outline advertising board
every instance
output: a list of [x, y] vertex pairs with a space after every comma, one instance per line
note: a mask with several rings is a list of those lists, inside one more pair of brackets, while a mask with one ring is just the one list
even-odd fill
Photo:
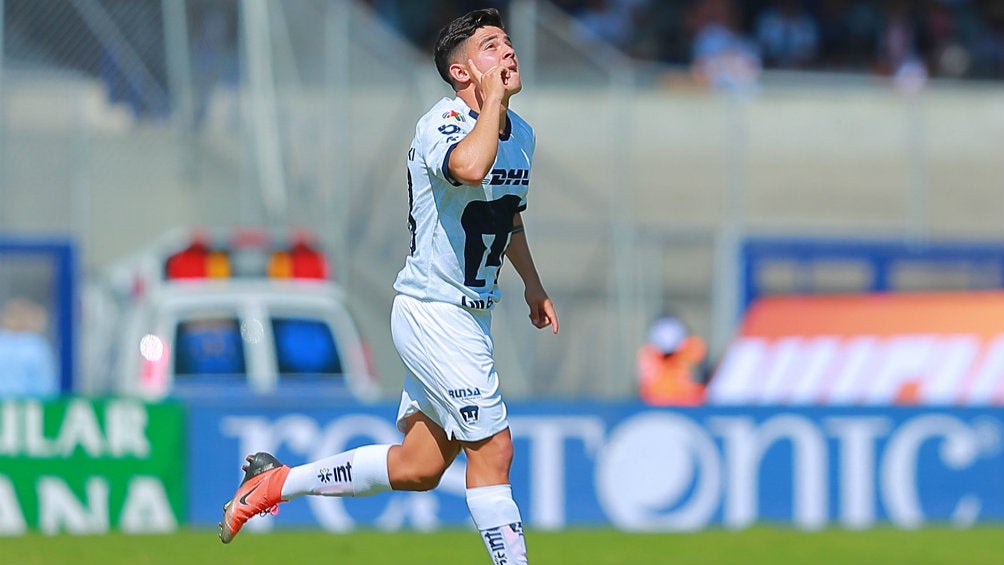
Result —
[[183, 408], [176, 404], [148, 404], [126, 399], [90, 400], [81, 397], [44, 402], [7, 400], [0, 403], [0, 535], [18, 535], [32, 529], [47, 533], [96, 534], [116, 530], [131, 533], [160, 533], [174, 531], [182, 522], [185, 512], [184, 442], [186, 431]]
[[886, 405], [890, 404], [965, 405], [1004, 405], [1004, 291], [981, 291], [810, 296], [770, 296], [755, 301], [746, 314], [738, 337], [731, 343], [708, 386], [707, 399], [711, 404], [793, 404]]
[[[984, 408], [714, 408], [652, 409], [640, 404], [510, 403], [515, 456], [511, 482], [526, 525], [542, 529], [600, 525], [635, 531], [688, 531], [710, 527], [745, 528], [763, 520], [811, 529], [834, 525], [860, 529], [882, 524], [908, 528], [928, 523], [949, 523], [964, 526], [983, 521], [1004, 519], [1004, 411]], [[272, 452], [287, 464], [297, 465], [365, 443], [395, 443], [401, 438], [393, 423], [396, 405], [333, 408], [202, 405], [191, 407], [190, 521], [197, 526], [215, 526], [224, 503], [240, 481], [243, 456], [261, 450]], [[278, 517], [254, 518], [247, 527], [253, 530], [318, 526], [331, 531], [347, 531], [356, 527], [429, 529], [468, 525], [462, 458], [449, 469], [437, 490], [421, 493], [388, 493], [357, 499], [306, 497], [283, 504]]]

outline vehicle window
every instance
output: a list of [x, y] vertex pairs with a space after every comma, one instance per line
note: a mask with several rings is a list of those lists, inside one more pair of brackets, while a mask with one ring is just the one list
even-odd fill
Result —
[[277, 366], [281, 377], [301, 375], [339, 375], [343, 372], [341, 360], [334, 338], [328, 324], [318, 319], [291, 318], [273, 318], [272, 324], [277, 360]]
[[222, 318], [191, 320], [179, 322], [176, 332], [175, 357], [175, 373], [178, 378], [212, 375], [245, 375], [246, 369], [243, 342], [240, 332], [238, 319], [230, 317]]

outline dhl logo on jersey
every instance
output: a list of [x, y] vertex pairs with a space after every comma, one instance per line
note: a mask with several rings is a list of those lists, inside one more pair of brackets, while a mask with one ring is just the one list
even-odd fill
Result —
[[490, 177], [487, 178], [488, 183], [492, 185], [529, 185], [530, 169], [506, 169], [496, 168], [491, 171]]
[[984, 292], [966, 292], [770, 297], [755, 302], [746, 315], [739, 338], [730, 346], [708, 388], [709, 403], [780, 404], [1004, 404], [1004, 292]]

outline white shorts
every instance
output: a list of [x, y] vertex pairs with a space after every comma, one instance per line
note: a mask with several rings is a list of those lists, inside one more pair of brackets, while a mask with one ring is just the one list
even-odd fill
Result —
[[491, 315], [490, 310], [473, 310], [445, 303], [420, 300], [400, 294], [395, 297], [391, 315], [391, 330], [394, 343], [408, 371], [397, 418], [397, 426], [403, 433], [406, 418], [420, 410], [444, 429], [448, 437], [463, 441], [478, 441], [492, 436], [508, 427], [507, 410], [502, 400], [493, 357], [493, 340], [490, 329]]

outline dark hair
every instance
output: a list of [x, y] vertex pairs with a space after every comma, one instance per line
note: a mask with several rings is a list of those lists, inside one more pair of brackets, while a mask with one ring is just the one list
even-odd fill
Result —
[[501, 16], [498, 10], [494, 8], [486, 8], [472, 11], [455, 19], [444, 27], [439, 33], [434, 47], [434, 60], [441, 77], [453, 87], [453, 82], [449, 74], [449, 70], [455, 50], [465, 41], [473, 35], [480, 28], [492, 26], [504, 29]]

